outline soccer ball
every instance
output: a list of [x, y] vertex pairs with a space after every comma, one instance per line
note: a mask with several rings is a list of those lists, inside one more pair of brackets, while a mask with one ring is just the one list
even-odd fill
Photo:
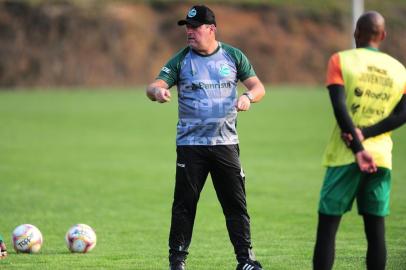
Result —
[[66, 243], [68, 248], [71, 252], [81, 253], [85, 253], [91, 251], [96, 245], [96, 235], [93, 229], [89, 226], [85, 224], [76, 224], [71, 227], [67, 232], [65, 238]]
[[43, 238], [41, 233], [38, 228], [33, 225], [29, 224], [22, 224], [14, 229], [12, 234], [13, 244], [14, 248], [17, 253], [21, 252], [24, 253], [38, 253], [40, 250], [43, 242]]

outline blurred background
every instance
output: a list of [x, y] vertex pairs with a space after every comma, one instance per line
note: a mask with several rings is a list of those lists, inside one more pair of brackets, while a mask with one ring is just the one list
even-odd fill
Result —
[[[160, 69], [172, 54], [185, 46], [185, 31], [175, 23], [185, 17], [188, 9], [197, 1], [75, 0], [52, 1], [38, 0], [19, 1], [15, 0], [2, 0], [0, 4], [0, 89], [9, 89], [20, 87], [50, 88], [66, 86], [104, 87], [144, 85], [154, 79]], [[352, 1], [322, 0], [301, 1], [297, 0], [276, 0], [260, 1], [252, 0], [218, 1], [203, 1], [212, 8], [216, 15], [218, 23], [218, 39], [241, 49], [246, 53], [263, 82], [275, 84], [293, 84], [322, 85], [327, 61], [331, 53], [352, 47]], [[406, 0], [365, 0], [365, 10], [378, 10], [386, 17], [389, 36], [382, 49], [404, 63], [406, 59]]]

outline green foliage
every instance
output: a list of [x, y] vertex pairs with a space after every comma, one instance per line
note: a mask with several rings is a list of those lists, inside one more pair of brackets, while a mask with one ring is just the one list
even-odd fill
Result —
[[[170, 104], [150, 103], [141, 91], [118, 91], [20, 91], [0, 93], [0, 195], [1, 215], [0, 232], [4, 236], [10, 252], [9, 258], [0, 261], [0, 269], [133, 269], [154, 270], [167, 268], [167, 244], [174, 179], [175, 159], [176, 92]], [[320, 164], [323, 150], [333, 125], [333, 119], [326, 91], [319, 89], [304, 91], [293, 88], [270, 88], [264, 101], [253, 106], [252, 111], [240, 113], [238, 125], [241, 142], [241, 158], [247, 177], [248, 206], [251, 217], [253, 242], [257, 257], [267, 269], [310, 269], [316, 225], [318, 195], [324, 171]], [[200, 200], [188, 266], [194, 270], [229, 270], [235, 267], [232, 247], [229, 242], [222, 213], [210, 180], [207, 181]], [[405, 269], [406, 225], [405, 217], [406, 213], [406, 155], [406, 127], [394, 132], [394, 162], [392, 204], [392, 215], [387, 219], [388, 269]], [[364, 262], [365, 243], [361, 220], [354, 211], [344, 217], [337, 239], [336, 269], [365, 269]], [[41, 253], [37, 255], [16, 254], [12, 249], [10, 236], [13, 229], [21, 223], [31, 223], [41, 228], [45, 241]], [[95, 228], [99, 243], [91, 253], [84, 255], [69, 254], [64, 242], [64, 233], [73, 223], [86, 223]]]

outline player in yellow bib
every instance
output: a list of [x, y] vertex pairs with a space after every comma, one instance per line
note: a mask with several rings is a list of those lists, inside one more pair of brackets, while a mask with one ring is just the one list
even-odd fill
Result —
[[329, 93], [337, 123], [327, 146], [323, 159], [323, 163], [327, 169], [320, 195], [318, 228], [313, 260], [314, 269], [332, 269], [334, 261], [335, 245], [335, 238], [342, 215], [352, 208], [353, 200], [357, 200], [358, 213], [363, 216], [366, 237], [368, 242], [366, 258], [367, 269], [385, 269], [386, 261], [386, 253], [384, 217], [389, 214], [389, 204], [392, 163], [391, 159], [392, 143], [390, 131], [399, 127], [406, 122], [406, 71], [402, 64], [390, 56], [379, 51], [380, 44], [386, 37], [384, 18], [377, 12], [372, 11], [364, 14], [358, 19], [354, 36], [357, 48], [334, 54], [329, 60], [326, 83]]

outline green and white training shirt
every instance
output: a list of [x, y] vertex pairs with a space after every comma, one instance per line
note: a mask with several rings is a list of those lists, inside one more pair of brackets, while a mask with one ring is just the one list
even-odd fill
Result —
[[168, 61], [168, 62], [162, 69], [157, 78], [163, 80], [171, 87], [176, 84], [178, 89], [179, 119], [177, 126], [177, 145], [222, 145], [239, 144], [236, 128], [237, 111], [235, 106], [238, 98], [237, 87], [238, 80], [243, 81], [250, 77], [255, 76], [255, 71], [245, 55], [238, 49], [226, 44], [219, 42], [219, 45], [215, 52], [209, 55], [201, 55], [189, 47], [184, 48]]

